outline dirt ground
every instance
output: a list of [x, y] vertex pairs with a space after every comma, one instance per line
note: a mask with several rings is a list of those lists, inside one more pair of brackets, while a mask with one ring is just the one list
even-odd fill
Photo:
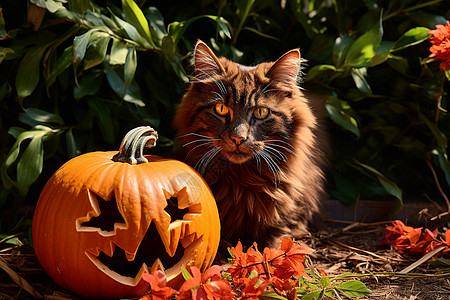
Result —
[[[323, 270], [329, 275], [336, 275], [351, 272], [368, 275], [357, 279], [365, 283], [372, 292], [371, 296], [360, 299], [389, 299], [408, 300], [419, 299], [446, 300], [450, 299], [450, 272], [440, 274], [426, 262], [408, 273], [407, 277], [396, 277], [380, 275], [387, 272], [399, 272], [416, 261], [415, 259], [402, 256], [392, 249], [378, 245], [382, 238], [386, 224], [381, 223], [373, 224], [352, 223], [330, 228], [317, 232], [301, 240], [316, 251], [310, 255], [310, 263], [315, 269]], [[32, 253], [25, 254], [23, 250], [11, 249], [2, 249], [0, 253], [0, 278], [0, 299], [37, 299], [38, 295], [32, 296], [28, 283], [39, 295], [48, 299], [60, 300], [67, 299], [80, 299], [69, 292], [64, 290], [55, 284], [45, 273], [39, 265]], [[413, 272], [418, 277], [411, 277]], [[18, 274], [23, 280], [18, 279]], [[377, 275], [370, 276], [373, 273]], [[15, 283], [12, 278], [16, 279]]]

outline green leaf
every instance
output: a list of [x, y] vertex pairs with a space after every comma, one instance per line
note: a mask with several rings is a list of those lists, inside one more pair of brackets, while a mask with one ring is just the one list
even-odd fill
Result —
[[91, 1], [89, 0], [70, 0], [72, 1], [68, 1], [68, 6], [70, 11], [75, 11], [80, 14], [83, 15], [84, 15], [89, 7]]
[[324, 276], [320, 278], [320, 286], [324, 288], [328, 288], [331, 284], [331, 281], [329, 277]]
[[351, 75], [354, 81], [357, 88], [362, 92], [368, 94], [372, 94], [372, 90], [365, 77], [367, 76], [367, 68], [363, 67], [361, 68], [352, 68], [351, 71]]
[[84, 75], [80, 78], [79, 85], [74, 87], [74, 89], [73, 94], [75, 99], [78, 100], [82, 98], [83, 97], [90, 95], [94, 95], [100, 90], [102, 82], [102, 72], [91, 72], [85, 75]]
[[181, 268], [181, 272], [184, 279], [187, 280], [191, 278], [192, 278], [192, 276], [186, 268], [187, 267], [182, 266]]
[[115, 143], [114, 127], [114, 123], [109, 109], [105, 102], [100, 99], [96, 98], [89, 98], [87, 102], [89, 106], [94, 113], [97, 119], [98, 124], [103, 137], [105, 141], [111, 144]]
[[15, 53], [13, 49], [9, 48], [0, 47], [0, 63], [2, 63], [4, 59], [13, 58], [14, 58]]
[[402, 35], [396, 42], [393, 47], [392, 51], [396, 51], [415, 45], [420, 43], [428, 39], [429, 35], [428, 33], [431, 29], [424, 27], [417, 27], [409, 30]]
[[335, 66], [331, 65], [327, 65], [321, 64], [323, 65], [317, 65], [313, 67], [309, 70], [307, 74], [306, 81], [312, 80], [313, 79], [319, 76], [327, 71], [331, 71], [336, 72], [337, 70]]
[[43, 125], [55, 125], [60, 126], [64, 125], [64, 121], [59, 115], [52, 113], [36, 108], [27, 108], [24, 113], [20, 113], [18, 119], [22, 122], [32, 127], [40, 124]]
[[160, 11], [155, 7], [149, 7], [143, 11], [149, 23], [150, 27], [151, 35], [154, 41], [157, 45], [161, 46], [163, 37], [167, 34], [167, 32], [164, 21], [164, 18]]
[[125, 64], [128, 53], [129, 46], [125, 43], [117, 39], [113, 39], [113, 42], [111, 47], [111, 51], [109, 59], [109, 64], [112, 65], [123, 65]]
[[400, 189], [394, 182], [390, 180], [382, 174], [379, 171], [372, 167], [355, 160], [355, 163], [360, 166], [367, 170], [371, 173], [375, 175], [378, 181], [385, 191], [388, 194], [392, 196], [396, 199], [396, 202], [394, 207], [390, 214], [391, 216], [403, 207], [402, 195], [402, 191]]
[[302, 296], [301, 300], [318, 300], [323, 299], [324, 294], [324, 290], [319, 290], [321, 291], [314, 291], [307, 294], [303, 296]]
[[355, 280], [351, 280], [343, 283], [339, 286], [337, 288], [338, 290], [348, 297], [358, 297], [367, 296], [371, 294], [371, 290], [368, 289], [365, 284], [359, 281]]
[[352, 116], [348, 114], [348, 110], [343, 107], [347, 104], [345, 102], [335, 97], [329, 97], [327, 103], [325, 105], [327, 111], [332, 121], [340, 126], [344, 129], [349, 131], [356, 135], [357, 139], [360, 137], [360, 133], [357, 122]]
[[150, 30], [148, 22], [139, 6], [132, 0], [122, 0], [123, 14], [125, 21], [129, 23], [136, 28], [139, 33], [147, 42], [152, 48], [156, 47], [152, 39]]
[[438, 161], [438, 163], [445, 176], [447, 184], [450, 188], [450, 163], [449, 161], [444, 147], [439, 147], [439, 148], [432, 150], [432, 154], [436, 156]]
[[445, 134], [438, 128], [436, 124], [431, 121], [420, 112], [419, 113], [419, 119], [425, 123], [428, 127], [436, 140], [437, 143], [440, 147], [447, 148], [448, 140]]
[[124, 95], [133, 81], [137, 66], [136, 48], [132, 47], [131, 46], [128, 50], [124, 67]]
[[5, 38], [9, 35], [8, 34], [5, 27], [5, 21], [3, 15], [3, 11], [1, 7], [0, 8], [0, 40], [7, 39]]
[[266, 34], [254, 28], [246, 26], [245, 25], [242, 29], [242, 30], [246, 30], [258, 35], [265, 38], [272, 39], [278, 41], [280, 41], [280, 39], [276, 37]]
[[274, 300], [272, 299], [279, 300], [286, 300], [288, 299], [284, 297], [279, 295], [274, 292], [264, 292], [262, 295], [258, 296], [258, 299], [261, 300]]
[[128, 88], [129, 89], [125, 89], [125, 83], [123, 77], [124, 71], [123, 73], [123, 68], [112, 68], [109, 64], [105, 62], [104, 65], [106, 73], [106, 77], [108, 82], [110, 86], [118, 96], [122, 98], [123, 100], [128, 102], [133, 103], [141, 107], [145, 106], [145, 104], [141, 98], [141, 93], [139, 87], [133, 80]]
[[126, 34], [130, 39], [146, 49], [154, 49], [155, 47], [150, 44], [143, 36], [139, 34], [138, 30], [132, 25], [124, 21], [116, 16], [111, 12], [112, 17], [114, 21], [120, 28], [124, 30]]
[[380, 64], [385, 62], [390, 56], [394, 45], [394, 42], [390, 41], [381, 41], [380, 45], [375, 56], [371, 59], [370, 67], [376, 66]]
[[40, 46], [29, 51], [21, 61], [17, 72], [15, 81], [16, 89], [20, 102], [26, 97], [32, 94], [32, 93], [37, 86], [39, 82], [40, 72], [40, 64], [44, 52], [47, 47], [47, 45], [43, 46]]
[[345, 58], [350, 47], [354, 41], [355, 40], [354, 38], [347, 35], [343, 35], [336, 38], [333, 48], [332, 55], [332, 60], [334, 64], [334, 65], [339, 67], [343, 65]]
[[88, 45], [89, 45], [90, 39], [91, 34], [97, 30], [91, 29], [83, 34], [74, 38], [73, 46], [74, 56], [74, 62], [80, 62], [84, 59]]
[[[1, 175], [4, 186], [8, 189], [13, 187], [17, 187], [21, 196], [26, 195], [30, 186], [38, 177], [42, 171], [43, 161], [43, 149], [42, 140], [46, 137], [58, 133], [58, 130], [54, 130], [48, 127], [40, 125], [36, 125], [32, 130], [22, 132], [17, 138], [16, 142], [14, 143], [1, 167]], [[22, 143], [30, 139], [32, 139], [17, 162], [17, 184], [8, 174], [8, 168], [16, 162], [19, 156]]]
[[89, 41], [89, 45], [84, 58], [84, 63], [83, 70], [86, 70], [102, 63], [105, 59], [108, 46], [110, 39], [109, 34], [103, 32], [95, 31], [90, 36]]
[[78, 155], [79, 154], [78, 151], [75, 140], [72, 130], [72, 128], [70, 128], [70, 129], [66, 131], [66, 138], [67, 152], [68, 158], [72, 158]]
[[46, 82], [47, 88], [51, 86], [59, 75], [70, 66], [73, 64], [74, 60], [74, 56], [73, 45], [67, 47], [61, 55], [53, 66], [52, 66], [50, 74], [47, 79]]
[[376, 54], [382, 38], [383, 34], [383, 30], [381, 21], [381, 17], [380, 20], [367, 32], [362, 35], [353, 42], [348, 51], [345, 60], [346, 64], [355, 67], [363, 67], [368, 65]]

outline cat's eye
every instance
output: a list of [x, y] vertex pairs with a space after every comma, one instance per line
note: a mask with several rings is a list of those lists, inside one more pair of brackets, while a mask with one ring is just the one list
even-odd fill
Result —
[[215, 106], [215, 110], [220, 116], [224, 116], [228, 114], [229, 112], [229, 111], [228, 107], [223, 104], [216, 104]]
[[265, 107], [258, 107], [253, 113], [254, 117], [258, 119], [263, 119], [267, 117], [269, 113], [269, 109]]

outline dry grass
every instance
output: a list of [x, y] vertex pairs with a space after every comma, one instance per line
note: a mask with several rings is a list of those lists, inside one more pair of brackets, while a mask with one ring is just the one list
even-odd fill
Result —
[[[377, 246], [382, 239], [385, 223], [369, 224], [353, 223], [346, 227], [322, 230], [301, 241], [316, 250], [310, 257], [310, 265], [317, 269], [324, 270], [329, 276], [342, 274], [346, 272], [356, 273], [360, 276], [356, 279], [363, 281], [373, 292], [371, 296], [363, 299], [393, 299], [402, 300], [425, 299], [441, 300], [450, 299], [450, 273], [437, 273], [436, 269], [431, 268], [426, 261], [422, 263], [416, 259], [404, 257], [400, 255], [392, 249]], [[0, 291], [0, 299], [78, 299], [74, 295], [55, 284], [44, 272], [32, 253], [24, 254], [22, 248], [11, 248], [0, 250]], [[414, 269], [403, 275], [398, 273], [414, 263]]]

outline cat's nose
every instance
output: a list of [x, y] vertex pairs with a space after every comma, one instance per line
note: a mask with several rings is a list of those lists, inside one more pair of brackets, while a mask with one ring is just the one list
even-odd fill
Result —
[[236, 145], [239, 145], [244, 141], [247, 139], [244, 137], [238, 137], [230, 136], [230, 138], [234, 141]]

